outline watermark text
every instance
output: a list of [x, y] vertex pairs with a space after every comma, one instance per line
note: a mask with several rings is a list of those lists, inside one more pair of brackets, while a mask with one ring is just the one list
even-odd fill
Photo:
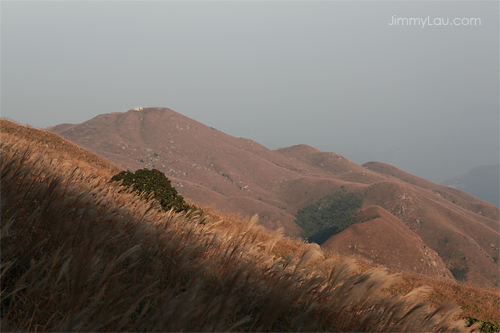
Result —
[[393, 15], [388, 25], [393, 26], [421, 26], [422, 28], [430, 26], [481, 26], [481, 18], [447, 18], [437, 17], [431, 18], [430, 16], [424, 17], [413, 18], [405, 17], [398, 17], [395, 15]]

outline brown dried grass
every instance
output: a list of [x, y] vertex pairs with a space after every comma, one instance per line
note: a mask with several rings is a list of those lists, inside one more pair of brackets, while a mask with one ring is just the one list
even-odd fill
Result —
[[500, 322], [500, 291], [497, 289], [480, 287], [471, 283], [413, 273], [403, 272], [401, 280], [389, 290], [392, 293], [406, 293], [413, 289], [424, 285], [429, 286], [432, 290], [425, 300], [434, 306], [438, 306], [440, 303], [454, 301], [462, 310], [465, 317], [473, 317], [488, 321]]
[[325, 259], [317, 246], [285, 239], [278, 232], [270, 233], [256, 224], [256, 217], [246, 221], [227, 219], [209, 211], [186, 214], [160, 211], [158, 205], [108, 184], [107, 172], [99, 173], [94, 165], [81, 163], [46, 147], [32, 149], [32, 142], [2, 132], [1, 209], [1, 331], [233, 331], [413, 331], [465, 331], [459, 309], [447, 303], [434, 309], [422, 301], [429, 293], [428, 288], [419, 288], [403, 295], [383, 292], [397, 283], [398, 277], [380, 268], [357, 273], [353, 262]]

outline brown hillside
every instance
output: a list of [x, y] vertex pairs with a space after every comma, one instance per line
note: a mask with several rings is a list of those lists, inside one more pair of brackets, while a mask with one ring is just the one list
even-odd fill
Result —
[[51, 128], [52, 131], [113, 161], [122, 167], [134, 171], [141, 168], [156, 168], [165, 173], [176, 187], [181, 195], [207, 205], [215, 205], [216, 208], [245, 216], [257, 213], [261, 216], [261, 223], [272, 229], [284, 227], [288, 235], [298, 235], [301, 231], [293, 222], [294, 216], [282, 209], [279, 216], [262, 212], [270, 212], [285, 206], [275, 195], [277, 188], [295, 176], [294, 165], [286, 158], [271, 151], [251, 140], [232, 137], [168, 109], [156, 108], [148, 108], [141, 111], [132, 110], [127, 112], [102, 115], [79, 125], [61, 125]]
[[[71, 192], [78, 191], [78, 187], [82, 187], [86, 190], [98, 183], [100, 188], [109, 186], [108, 181], [111, 175], [120, 170], [120, 169], [100, 157], [61, 138], [46, 131], [32, 128], [27, 126], [22, 126], [2, 119], [0, 122], [0, 127], [2, 134], [2, 163], [9, 164], [6, 156], [13, 154], [9, 147], [14, 143], [21, 147], [25, 147], [29, 147], [32, 153], [39, 156], [34, 160], [40, 159], [44, 161], [42, 166], [34, 164], [36, 168], [45, 170], [42, 172], [54, 170], [61, 175], [70, 175], [70, 177], [63, 176], [63, 184], [71, 184], [71, 186], [62, 186], [62, 190]], [[436, 306], [445, 301], [455, 301], [464, 311], [464, 316], [472, 316], [486, 320], [494, 320], [498, 322], [499, 318], [499, 294], [497, 289], [491, 290], [452, 281], [448, 278], [440, 278], [427, 275], [417, 274], [413, 273], [411, 269], [403, 272], [401, 282], [388, 290], [392, 293], [399, 294], [406, 294], [415, 288], [424, 285], [432, 286], [433, 291], [426, 299]], [[275, 244], [271, 247], [274, 254], [280, 258], [287, 258], [291, 255], [300, 256], [308, 248], [307, 244], [299, 240], [294, 240], [286, 237], [281, 238], [271, 234], [255, 226], [249, 226], [249, 230], [257, 231], [258, 238], [247, 237], [246, 240], [250, 240], [259, 247], [269, 243]], [[296, 181], [287, 183], [292, 190], [295, 183], [300, 188], [308, 184], [312, 184], [312, 189], [317, 188], [320, 194], [316, 194], [320, 197], [330, 189], [337, 190], [341, 185], [352, 190], [359, 190], [369, 188], [361, 184], [351, 183], [335, 179], [331, 179], [315, 177], [304, 177], [303, 179], [299, 178]], [[208, 211], [208, 218], [213, 222], [213, 227], [217, 227], [217, 233], [228, 234], [240, 234], [245, 235], [245, 231], [247, 227], [248, 223], [236, 217], [226, 213], [218, 213], [212, 210], [207, 210], [205, 206], [203, 210]], [[103, 192], [106, 200], [98, 200], [93, 196], [83, 196], [77, 195], [64, 197], [71, 198], [72, 205], [76, 204], [72, 199], [81, 200], [94, 200], [101, 205], [106, 205], [113, 201], [109, 196], [112, 191], [107, 190]], [[379, 256], [370, 262], [360, 256], [356, 261], [358, 265], [356, 272], [364, 272], [377, 266], [375, 263], [381, 258]], [[138, 203], [137, 199], [131, 198], [126, 198], [125, 205], [120, 204], [120, 211], [116, 214], [112, 214], [111, 221], [128, 211], [133, 212], [133, 207]], [[85, 221], [85, 226], [89, 223], [93, 224], [97, 221], [103, 219], [101, 208], [89, 211], [92, 214], [98, 214], [95, 219], [90, 216], [88, 221]], [[333, 253], [329, 251], [325, 253], [325, 259], [344, 260], [346, 259], [337, 253]], [[366, 225], [371, 221], [367, 220], [374, 215], [367, 214], [374, 208], [370, 208], [359, 214], [367, 216], [365, 223], [358, 224], [358, 227]], [[101, 233], [98, 237], [91, 236], [90, 239], [95, 240], [99, 239], [114, 242], [120, 239], [115, 237], [102, 237]], [[52, 211], [53, 216], [57, 218], [59, 222], [69, 223], [65, 216]], [[24, 320], [19, 322], [32, 328], [37, 326], [30, 326], [33, 322], [34, 318], [30, 313], [28, 321]], [[57, 199], [57, 203], [55, 206], [65, 210], [68, 202]], [[43, 284], [44, 279], [39, 280], [39, 272], [35, 271], [33, 276], [34, 280], [38, 285]], [[59, 305], [64, 307], [65, 302], [59, 302], [67, 298], [58, 299], [58, 302], [44, 302], [44, 304]], [[138, 212], [141, 223], [144, 222], [144, 211], [142, 207]], [[41, 318], [47, 319], [45, 310], [35, 307], [36, 312], [41, 310]], [[77, 175], [87, 174], [84, 178], [74, 176], [75, 172], [73, 168], [79, 165], [79, 170], [75, 170]], [[136, 278], [128, 273], [122, 276], [133, 281]], [[58, 286], [63, 293], [60, 295], [67, 295], [67, 289], [63, 286]], [[144, 271], [142, 268], [138, 270], [138, 277], [144, 278]], [[57, 257], [59, 252], [47, 249], [48, 253]], [[48, 286], [52, 298], [56, 295], [52, 286]], [[18, 313], [21, 319], [27, 316], [26, 312], [21, 311]], [[2, 181], [2, 196], [6, 195], [5, 185]], [[160, 260], [158, 268], [164, 269], [164, 260]], [[234, 242], [229, 239], [228, 241], [237, 246], [241, 246], [240, 242]], [[29, 308], [33, 304], [28, 302], [18, 302], [24, 304]], [[31, 167], [30, 169], [21, 169], [25, 172], [35, 172]], [[6, 200], [2, 200], [3, 207], [9, 207]], [[148, 239], [146, 243], [154, 247], [154, 243]], [[93, 232], [99, 232], [91, 228], [92, 229], [85, 228], [85, 230]], [[102, 259], [100, 263], [110, 264], [110, 262]], [[388, 213], [380, 208], [375, 207], [377, 211]], [[70, 252], [62, 251], [64, 255], [71, 256]], [[217, 199], [223, 201], [223, 195], [218, 195]], [[300, 195], [296, 195], [295, 201], [300, 201]], [[56, 268], [53, 274], [61, 276]], [[164, 274], [154, 274], [154, 276], [161, 278]], [[33, 230], [33, 225], [30, 221], [29, 230]], [[399, 225], [398, 229], [401, 229], [401, 223], [396, 222], [394, 225]], [[119, 305], [118, 311], [123, 314], [123, 310]], [[9, 241], [12, 237], [5, 237], [3, 240]], [[395, 273], [400, 270], [395, 267], [392, 271]], [[387, 221], [393, 219], [389, 216], [385, 216]], [[73, 210], [69, 210], [73, 219], [74, 217]], [[121, 247], [120, 251], [125, 251], [127, 247]], [[189, 246], [185, 247], [181, 246], [177, 248], [189, 249]], [[28, 243], [28, 248], [36, 249], [38, 247], [31, 247]], [[169, 224], [158, 223], [158, 225], [164, 226]], [[2, 247], [3, 251], [7, 253], [6, 247]], [[20, 251], [21, 255], [26, 255], [26, 252]], [[154, 215], [154, 209], [148, 213]], [[26, 239], [22, 233], [20, 239]], [[46, 241], [45, 236], [41, 238], [45, 243]], [[414, 236], [406, 239], [415, 240]], [[168, 268], [167, 270], [168, 275], [172, 273]], [[129, 291], [131, 289], [126, 289], [129, 296], [131, 295]], [[113, 251], [114, 258], [111, 262], [117, 258]], [[48, 169], [44, 169], [43, 165], [47, 165]], [[10, 236], [17, 235], [14, 231]], [[60, 236], [57, 240], [64, 241]], [[53, 190], [49, 192], [53, 195], [55, 193]], [[200, 245], [201, 241], [193, 243]], [[30, 204], [24, 208], [31, 208]], [[130, 221], [126, 217], [123, 221]], [[119, 197], [127, 194], [118, 194]], [[96, 193], [100, 196], [101, 195], [98, 190]], [[186, 236], [181, 238], [186, 241]], [[158, 253], [156, 248], [153, 253]], [[141, 265], [146, 263], [141, 260]], [[18, 222], [14, 224], [18, 228]], [[246, 247], [241, 251], [247, 251]], [[37, 261], [37, 267], [41, 261]], [[387, 194], [386, 198], [392, 197]], [[149, 283], [148, 287], [154, 285]], [[399, 235], [404, 234], [404, 232], [397, 234]], [[206, 253], [204, 250], [199, 253]], [[385, 193], [381, 191], [381, 196]], [[180, 222], [180, 227], [184, 224]], [[70, 233], [73, 228], [69, 228]], [[81, 241], [81, 237], [76, 238]], [[373, 250], [378, 250], [375, 246]], [[172, 262], [171, 257], [168, 262]], [[110, 307], [106, 307], [106, 312]], [[410, 243], [405, 245], [412, 246]], [[36, 239], [30, 237], [30, 240]], [[20, 290], [24, 292], [25, 288]], [[103, 210], [107, 211], [108, 207]], [[24, 152], [24, 148], [20, 149]], [[425, 256], [422, 259], [426, 260]], [[38, 213], [37, 218], [40, 217]], [[82, 235], [78, 233], [75, 235]], [[46, 243], [42, 249], [47, 245]]]
[[460, 273], [463, 269], [462, 278], [476, 283], [497, 285], [499, 277], [498, 260], [494, 258], [498, 256], [499, 240], [500, 236], [497, 228], [493, 228], [497, 221], [481, 216], [449, 202], [433, 192], [423, 188], [393, 180], [382, 182], [378, 182], [370, 186], [365, 193], [364, 205], [379, 205], [396, 217], [421, 238], [428, 247], [437, 252], [452, 272]]
[[[242, 216], [258, 214], [263, 225], [273, 230], [283, 226], [288, 236], [300, 236], [301, 230], [294, 222], [296, 212], [301, 208], [315, 203], [323, 197], [343, 189], [360, 193], [365, 201], [362, 208], [378, 205], [390, 213], [421, 238], [425, 245], [439, 254], [447, 267], [463, 279], [490, 285], [498, 284], [498, 250], [499, 208], [461, 192], [406, 173], [396, 168], [374, 162], [360, 166], [339, 155], [320, 151], [307, 145], [298, 145], [272, 151], [251, 140], [233, 137], [165, 108], [145, 108], [126, 112], [101, 115], [81, 124], [73, 125], [64, 124], [51, 128], [52, 131], [114, 162], [124, 168], [134, 171], [140, 168], [157, 168], [168, 176], [181, 195], [208, 206], [213, 205], [218, 209]], [[414, 268], [405, 260], [406, 269]]]

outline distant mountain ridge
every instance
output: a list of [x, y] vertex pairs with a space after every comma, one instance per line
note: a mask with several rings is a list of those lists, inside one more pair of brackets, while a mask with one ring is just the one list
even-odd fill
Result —
[[474, 196], [500, 207], [500, 164], [496, 165], [489, 165], [477, 167], [462, 175], [454, 177], [442, 182], [442, 184], [455, 188], [468, 193]]
[[[103, 114], [81, 124], [62, 124], [49, 129], [54, 132], [112, 161], [125, 169], [156, 168], [165, 173], [181, 195], [201, 204], [214, 205], [218, 209], [242, 215], [258, 214], [262, 224], [271, 229], [283, 227], [287, 235], [298, 236], [302, 229], [293, 221], [298, 210], [342, 189], [360, 194], [364, 200], [360, 216], [368, 215], [375, 210], [381, 217], [349, 227], [324, 244], [324, 248], [347, 254], [355, 254], [378, 263], [432, 275], [451, 276], [451, 272], [465, 272], [461, 276], [466, 280], [485, 285], [498, 285], [499, 213], [498, 207], [458, 190], [414, 176], [384, 163], [370, 162], [360, 166], [337, 154], [322, 151], [306, 145], [302, 145], [270, 150], [251, 140], [233, 137], [165, 108], [146, 108], [122, 113]], [[398, 242], [372, 242], [379, 234], [399, 239]], [[387, 261], [383, 254], [394, 252], [397, 243], [400, 258]]]

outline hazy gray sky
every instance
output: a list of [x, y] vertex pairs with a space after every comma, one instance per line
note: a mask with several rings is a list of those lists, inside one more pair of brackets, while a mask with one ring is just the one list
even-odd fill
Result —
[[[457, 1], [288, 2], [13, 2], [1, 1], [1, 116], [40, 128], [63, 123], [79, 123], [104, 113], [126, 111], [137, 106], [167, 107], [231, 135], [250, 138], [270, 148], [306, 143], [322, 150], [339, 153], [359, 164], [372, 160], [386, 162], [414, 174], [439, 182], [480, 165], [497, 164], [499, 160], [499, 2]], [[433, 25], [405, 25], [405, 18], [429, 19]], [[463, 25], [436, 25], [447, 21]]]

